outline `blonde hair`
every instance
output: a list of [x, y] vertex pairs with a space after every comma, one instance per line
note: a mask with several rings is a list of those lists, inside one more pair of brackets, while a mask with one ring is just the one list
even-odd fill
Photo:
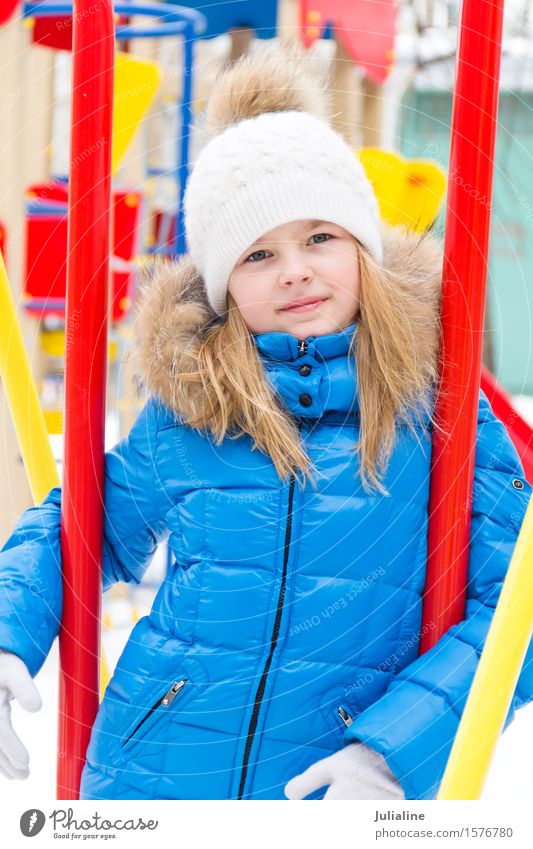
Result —
[[[360, 438], [353, 450], [359, 455], [360, 476], [364, 488], [388, 494], [382, 482], [395, 443], [397, 426], [404, 423], [415, 433], [416, 422], [426, 413], [432, 421], [428, 392], [437, 380], [437, 333], [427, 327], [428, 310], [422, 304], [418, 313], [414, 298], [428, 299], [435, 296], [434, 291], [413, 294], [413, 286], [400, 274], [377, 265], [359, 244], [360, 283], [360, 313], [348, 354], [354, 356], [357, 364], [357, 383], [360, 412]], [[228, 292], [228, 312], [225, 320], [208, 328], [188, 359], [192, 370], [174, 374], [174, 404], [190, 427], [209, 430], [219, 445], [225, 437], [236, 439], [248, 434], [253, 441], [252, 450], [259, 449], [270, 456], [281, 479], [301, 473], [300, 484], [307, 479], [314, 485], [316, 470], [305, 450], [295, 421], [270, 383], [251, 334], [232, 296]], [[422, 346], [425, 361], [421, 362], [418, 341], [419, 334], [435, 337], [435, 346]]]

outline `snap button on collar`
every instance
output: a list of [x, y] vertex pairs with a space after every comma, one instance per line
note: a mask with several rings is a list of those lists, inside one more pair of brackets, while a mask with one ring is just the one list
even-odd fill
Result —
[[308, 407], [312, 405], [312, 398], [306, 393], [304, 393], [300, 395], [300, 404], [305, 407]]

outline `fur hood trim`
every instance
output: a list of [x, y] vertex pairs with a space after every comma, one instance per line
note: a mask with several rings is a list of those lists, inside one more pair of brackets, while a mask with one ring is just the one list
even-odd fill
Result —
[[[149, 395], [154, 395], [178, 415], [193, 412], [179, 409], [176, 399], [177, 375], [198, 371], [196, 354], [209, 329], [225, 320], [214, 312], [208, 303], [202, 278], [187, 255], [173, 261], [158, 259], [147, 269], [142, 277], [137, 298], [133, 345], [130, 354], [138, 387]], [[439, 346], [442, 249], [440, 241], [428, 233], [421, 236], [398, 227], [383, 226], [384, 268], [394, 274], [409, 292], [407, 321], [411, 324], [412, 337], [418, 347], [420, 367], [427, 375], [428, 361], [435, 363]]]

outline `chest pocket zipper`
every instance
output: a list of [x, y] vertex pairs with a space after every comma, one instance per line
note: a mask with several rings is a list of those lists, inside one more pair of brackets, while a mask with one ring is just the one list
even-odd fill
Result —
[[[153, 716], [157, 711], [161, 717], [172, 703], [178, 694], [183, 690], [188, 679], [182, 679], [173, 683], [171, 688], [162, 696], [155, 703], [137, 723], [131, 731], [127, 732], [121, 743], [122, 750], [128, 747], [139, 739], [139, 733], [141, 730], [146, 731], [149, 725], [153, 725], [157, 718]], [[148, 721], [153, 718], [153, 722]]]

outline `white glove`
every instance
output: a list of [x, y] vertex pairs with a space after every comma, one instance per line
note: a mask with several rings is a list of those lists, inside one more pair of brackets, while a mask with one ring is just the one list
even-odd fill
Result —
[[365, 744], [356, 741], [348, 744], [337, 752], [314, 763], [302, 773], [294, 777], [285, 785], [284, 792], [291, 801], [303, 799], [312, 792], [328, 784], [329, 788], [323, 798], [325, 800], [404, 800], [405, 796], [400, 784], [388, 767], [384, 758]]
[[42, 701], [25, 664], [18, 656], [11, 652], [0, 649], [0, 772], [10, 779], [26, 779], [29, 774], [29, 757], [28, 753], [13, 729], [11, 721], [11, 699], [15, 698], [24, 709], [31, 712], [36, 712], [42, 707]]

